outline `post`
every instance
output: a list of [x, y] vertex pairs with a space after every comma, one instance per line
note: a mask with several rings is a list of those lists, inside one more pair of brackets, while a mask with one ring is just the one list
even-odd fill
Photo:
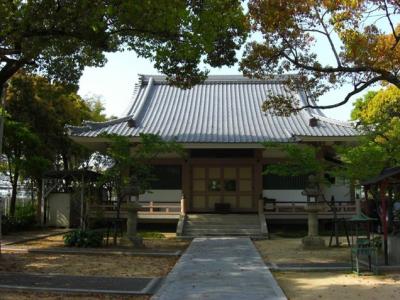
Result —
[[41, 187], [42, 191], [41, 200], [40, 198], [41, 203], [39, 203], [40, 207], [40, 223], [42, 227], [45, 223], [45, 217], [44, 213], [45, 207], [45, 179], [42, 179], [42, 185]]
[[258, 214], [260, 215], [264, 214], [264, 200], [262, 197], [258, 199]]
[[387, 216], [388, 218], [387, 211], [387, 204], [386, 193], [387, 183], [388, 182], [384, 181], [380, 184], [380, 194], [382, 209], [381, 216], [381, 220], [383, 229], [384, 237], [384, 255], [385, 265], [389, 265], [388, 256], [388, 235]]
[[0, 196], [0, 257], [1, 255], [1, 248], [2, 232], [2, 225], [1, 227], [2, 222], [3, 206], [3, 200]]
[[[0, 156], [2, 153], [3, 133], [4, 131], [4, 124], [3, 109], [6, 97], [7, 83], [4, 83], [1, 90], [0, 88], [0, 114]], [[0, 256], [1, 254], [1, 249], [2, 229], [1, 224], [2, 222], [3, 204], [3, 200], [4, 199], [0, 198]]]
[[356, 197], [355, 201], [356, 209], [356, 214], [357, 216], [361, 216], [361, 208], [360, 197]]
[[180, 213], [182, 216], [186, 215], [186, 211], [185, 198], [184, 194], [182, 192], [182, 196], [180, 202]]
[[81, 180], [81, 193], [80, 197], [81, 199], [80, 208], [81, 212], [80, 225], [81, 229], [84, 230], [86, 229], [84, 218], [84, 183], [85, 185], [84, 178], [84, 173], [82, 173]]

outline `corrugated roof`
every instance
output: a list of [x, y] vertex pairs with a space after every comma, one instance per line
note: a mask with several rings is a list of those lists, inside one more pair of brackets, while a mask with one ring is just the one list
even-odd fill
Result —
[[[102, 133], [115, 134], [134, 137], [142, 133], [149, 133], [158, 134], [167, 141], [173, 139], [183, 143], [255, 143], [269, 141], [287, 142], [296, 137], [350, 137], [358, 134], [350, 123], [331, 119], [325, 116], [318, 110], [304, 110], [294, 115], [287, 117], [280, 117], [267, 113], [262, 112], [261, 105], [268, 95], [280, 95], [296, 97], [301, 103], [305, 103], [305, 95], [301, 92], [289, 91], [282, 76], [266, 80], [249, 79], [242, 76], [211, 76], [203, 83], [186, 90], [168, 85], [164, 76], [140, 75], [139, 83], [135, 87], [132, 102], [124, 117], [104, 123], [85, 122], [82, 127], [68, 127], [71, 136], [86, 137], [96, 137]], [[309, 120], [314, 117], [318, 118], [318, 125], [314, 127], [309, 126]]]

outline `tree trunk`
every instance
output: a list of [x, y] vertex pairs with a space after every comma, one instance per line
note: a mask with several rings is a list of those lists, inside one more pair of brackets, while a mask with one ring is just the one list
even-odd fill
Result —
[[60, 155], [62, 156], [63, 166], [65, 171], [68, 171], [69, 169], [69, 160], [67, 155], [65, 154]]
[[19, 171], [17, 170], [15, 170], [12, 183], [12, 192], [10, 202], [10, 212], [9, 210], [10, 216], [14, 216], [15, 214], [16, 205], [17, 193], [18, 190], [17, 189], [19, 175]]
[[38, 224], [41, 224], [42, 218], [43, 217], [41, 212], [42, 200], [42, 193], [43, 193], [42, 189], [41, 180], [35, 180], [36, 184], [38, 188], [37, 197], [36, 218], [37, 217]]

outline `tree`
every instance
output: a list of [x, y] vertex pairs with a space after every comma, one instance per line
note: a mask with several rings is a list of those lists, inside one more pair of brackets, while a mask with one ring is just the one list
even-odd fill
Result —
[[[316, 202], [324, 202], [329, 205], [333, 214], [333, 223], [334, 225], [329, 245], [332, 246], [332, 239], [334, 234], [336, 242], [335, 246], [339, 246], [339, 237], [337, 215], [337, 208], [334, 202], [327, 201], [324, 195], [325, 187], [330, 185], [329, 176], [334, 175], [337, 167], [332, 163], [325, 160], [324, 153], [329, 151], [321, 146], [304, 144], [300, 145], [290, 144], [265, 143], [265, 147], [276, 147], [285, 153], [285, 161], [268, 165], [264, 172], [281, 176], [291, 176], [308, 175], [309, 177], [307, 186], [305, 190], [313, 191], [317, 197]], [[303, 246], [307, 247], [320, 246], [325, 245], [322, 239], [311, 234], [312, 231], [318, 233], [318, 224], [317, 211], [315, 207], [308, 211], [308, 217], [309, 235], [303, 239]]]
[[243, 42], [247, 32], [247, 21], [239, 0], [211, 0], [203, 1], [165, 0], [133, 1], [111, 0], [107, 1], [93, 0], [56, 1], [52, 0], [2, 1], [0, 5], [0, 87], [20, 69], [39, 73], [51, 79], [72, 83], [77, 82], [85, 66], [102, 66], [106, 61], [104, 53], [127, 50], [133, 50], [140, 56], [153, 60], [157, 69], [166, 74], [171, 82], [181, 86], [193, 85], [203, 79], [208, 71], [199, 69], [198, 65], [201, 61], [214, 67], [225, 65], [231, 65], [236, 62], [235, 53]]
[[[41, 195], [41, 181], [43, 173], [50, 169], [68, 169], [73, 166], [72, 156], [76, 165], [88, 157], [89, 152], [69, 139], [63, 127], [67, 124], [79, 125], [84, 119], [100, 121], [104, 121], [105, 117], [102, 113], [102, 106], [94, 100], [89, 103], [85, 102], [81, 97], [77, 95], [75, 87], [58, 84], [52, 84], [44, 77], [28, 75], [19, 71], [11, 80], [4, 106], [8, 114], [5, 126], [5, 146], [4, 152], [8, 162], [6, 172], [13, 188], [11, 197], [12, 213], [15, 206], [18, 179], [30, 179], [38, 189], [38, 203], [40, 203]], [[40, 210], [40, 205], [38, 205], [38, 215]]]
[[39, 162], [40, 167], [44, 168], [49, 165], [49, 161], [40, 158], [35, 152], [35, 148], [39, 146], [40, 141], [37, 135], [35, 134], [23, 123], [14, 121], [7, 117], [5, 124], [4, 153], [6, 157], [6, 162], [2, 167], [3, 171], [7, 174], [10, 180], [12, 191], [10, 202], [10, 215], [14, 217], [16, 205], [17, 188], [21, 175], [30, 168], [33, 168], [33, 162]]
[[[253, 31], [262, 36], [261, 41], [248, 42], [241, 64], [241, 69], [245, 75], [261, 78], [267, 77], [271, 74], [298, 73], [286, 79], [289, 86], [294, 89], [303, 88], [307, 93], [307, 103], [303, 106], [297, 98], [280, 95], [269, 96], [264, 103], [263, 110], [272, 109], [276, 114], [285, 115], [307, 108], [315, 108], [326, 109], [340, 106], [349, 101], [351, 97], [380, 82], [388, 82], [400, 89], [400, 52], [399, 48], [400, 34], [400, 26], [396, 17], [400, 10], [400, 2], [393, 0], [372, 0], [346, 1], [316, 0], [294, 1], [268, 0], [249, 0], [249, 16]], [[353, 89], [340, 101], [327, 105], [320, 105], [316, 103], [319, 96], [344, 85], [349, 83]], [[325, 42], [330, 52], [330, 61], [322, 60], [315, 51]]]
[[342, 158], [343, 164], [339, 172], [342, 172], [345, 177], [349, 178], [355, 182], [358, 182], [378, 175], [384, 168], [398, 166], [400, 163], [400, 90], [396, 87], [391, 85], [382, 90], [368, 93], [363, 98], [359, 98], [354, 104], [354, 108], [351, 114], [353, 119], [358, 120], [358, 128], [364, 135], [356, 146], [341, 147], [337, 147], [338, 152]]
[[[138, 200], [139, 195], [144, 193], [150, 189], [151, 180], [154, 180], [151, 163], [157, 156], [167, 153], [178, 153], [183, 155], [183, 150], [180, 145], [173, 141], [167, 142], [162, 140], [159, 136], [152, 134], [140, 134], [140, 143], [133, 146], [128, 137], [115, 135], [105, 134], [103, 136], [109, 140], [109, 143], [104, 154], [97, 154], [97, 165], [102, 166], [105, 170], [100, 180], [100, 185], [107, 184], [112, 187], [116, 195], [117, 201], [117, 218], [119, 218], [121, 203], [128, 197], [134, 197]], [[113, 240], [116, 241], [116, 235]]]

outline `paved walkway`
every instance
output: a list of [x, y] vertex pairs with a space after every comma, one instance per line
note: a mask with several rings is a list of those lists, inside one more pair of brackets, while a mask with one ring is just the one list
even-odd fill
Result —
[[53, 292], [76, 293], [116, 294], [123, 295], [137, 295], [152, 294], [156, 286], [161, 278], [137, 278], [115, 277], [80, 276], [58, 275], [29, 274], [25, 273], [4, 273], [0, 272], [0, 289], [24, 291], [38, 291]]
[[174, 268], [169, 274], [161, 287], [152, 299], [162, 300], [185, 299], [227, 299], [234, 300], [283, 299], [287, 299], [260, 256], [253, 244], [249, 238], [238, 238], [222, 237], [220, 238], [198, 238], [194, 239], [190, 246]]

